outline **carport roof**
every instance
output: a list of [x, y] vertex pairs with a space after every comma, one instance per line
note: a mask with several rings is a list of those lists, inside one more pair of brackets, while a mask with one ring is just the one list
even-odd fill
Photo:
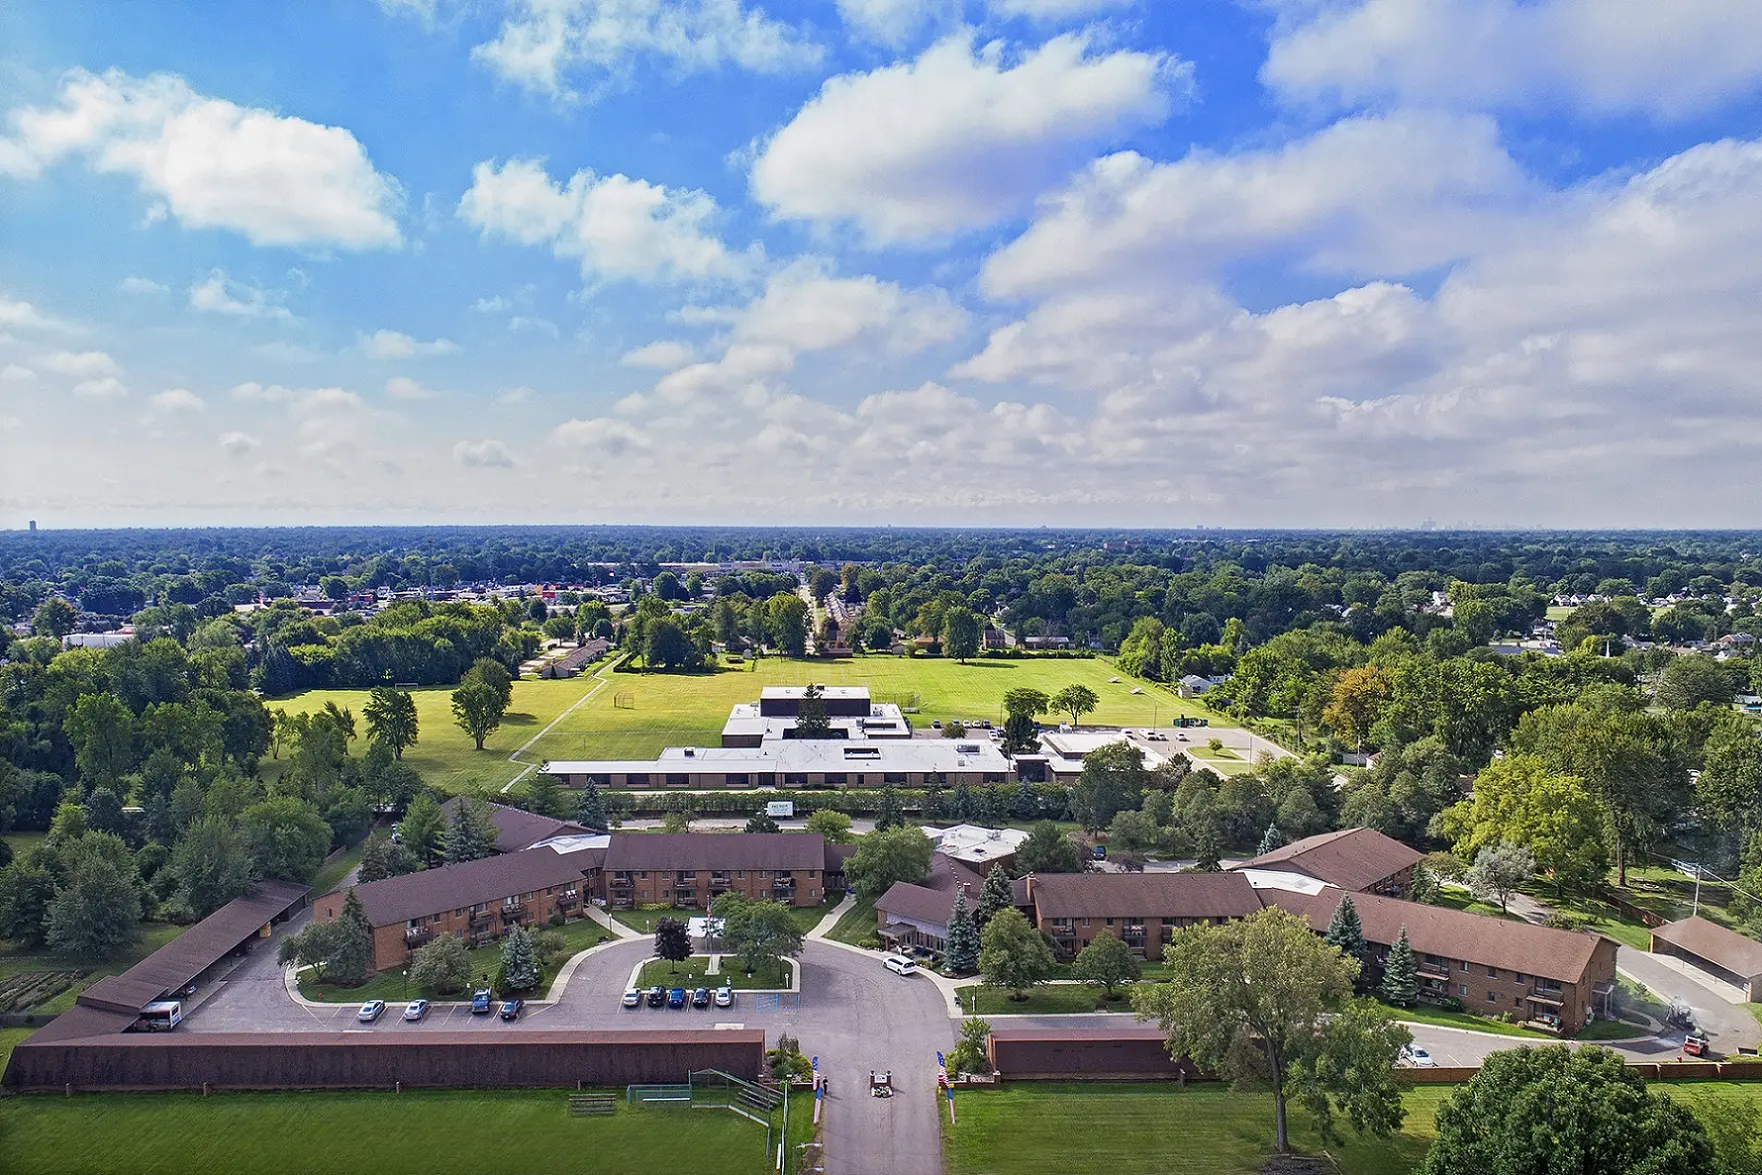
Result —
[[1654, 928], [1651, 932], [1654, 942], [1662, 941], [1697, 956], [1726, 970], [1752, 980], [1762, 976], [1762, 943], [1727, 929], [1699, 916], [1694, 916]]

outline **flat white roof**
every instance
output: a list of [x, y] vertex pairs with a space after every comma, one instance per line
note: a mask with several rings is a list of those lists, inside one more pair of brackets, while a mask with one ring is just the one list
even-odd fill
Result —
[[1254, 889], [1270, 889], [1309, 895], [1313, 895], [1328, 887], [1328, 883], [1309, 876], [1289, 871], [1248, 868], [1239, 868], [1232, 871], [1241, 873]]
[[[820, 697], [828, 699], [866, 699], [870, 696], [868, 686], [821, 686]], [[766, 686], [761, 689], [761, 698], [782, 699], [800, 699], [806, 696], [807, 686]]]
[[867, 741], [837, 740], [770, 740], [758, 747], [669, 747], [653, 760], [557, 760], [546, 763], [543, 770], [558, 775], [664, 772], [678, 773], [767, 772], [810, 773], [864, 771], [920, 772], [957, 770], [1002, 773], [1009, 769], [1009, 761], [990, 741], [900, 739]]
[[1013, 855], [1028, 838], [1029, 833], [1015, 829], [995, 829], [968, 824], [962, 824], [939, 829], [925, 825], [921, 830], [935, 842], [935, 849], [948, 857], [967, 863], [985, 863]]
[[549, 838], [535, 842], [527, 849], [549, 848], [561, 855], [585, 849], [608, 848], [611, 839], [609, 834], [572, 834]]

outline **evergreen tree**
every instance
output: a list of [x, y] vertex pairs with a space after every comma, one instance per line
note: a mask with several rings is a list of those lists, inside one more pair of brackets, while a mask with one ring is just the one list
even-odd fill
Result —
[[1040, 815], [1039, 795], [1030, 781], [1023, 779], [1019, 783], [1012, 801], [1012, 814], [1016, 819], [1032, 821]]
[[1422, 863], [1414, 867], [1409, 894], [1412, 901], [1424, 904], [1435, 904], [1439, 895], [1439, 886], [1436, 878]]
[[1013, 906], [1013, 890], [1010, 880], [1001, 865], [993, 865], [987, 875], [980, 895], [977, 913], [975, 917], [976, 925], [980, 930], [998, 913]]
[[354, 888], [350, 888], [337, 922], [341, 929], [332, 950], [327, 970], [331, 979], [344, 986], [356, 986], [365, 981], [373, 972], [372, 929], [364, 908]]
[[523, 926], [515, 926], [504, 939], [501, 946], [501, 971], [506, 990], [524, 992], [536, 988], [540, 978], [540, 967], [536, 949], [531, 935]]
[[1386, 959], [1380, 990], [1383, 1000], [1397, 1007], [1411, 1007], [1417, 1001], [1418, 989], [1415, 957], [1410, 945], [1406, 927], [1403, 923], [1399, 934]]
[[445, 840], [445, 859], [448, 864], [456, 864], [488, 857], [493, 853], [496, 835], [488, 813], [481, 801], [469, 796], [461, 796], [455, 805]]
[[1286, 842], [1275, 821], [1268, 824], [1258, 847], [1257, 855], [1265, 855], [1274, 851], [1283, 846]]
[[952, 813], [956, 819], [963, 822], [972, 820], [975, 815], [975, 802], [972, 790], [964, 781], [954, 789], [952, 803]]
[[565, 810], [563, 799], [554, 776], [539, 772], [531, 776], [524, 801], [526, 809], [536, 814], [553, 818], [562, 818]]
[[1209, 825], [1202, 826], [1195, 839], [1196, 871], [1203, 872], [1221, 872], [1220, 852], [1216, 834]]
[[980, 950], [980, 934], [973, 915], [968, 906], [965, 885], [958, 888], [950, 918], [946, 941], [946, 962], [949, 969], [959, 974], [969, 974], [977, 969]]
[[874, 826], [878, 832], [905, 824], [904, 806], [895, 784], [884, 783], [878, 803]]
[[926, 787], [922, 813], [926, 819], [938, 819], [944, 816], [945, 800], [944, 791], [945, 779], [940, 771], [931, 771], [925, 778]]
[[765, 812], [761, 811], [752, 814], [748, 819], [744, 827], [744, 832], [750, 834], [772, 834], [780, 832], [781, 828], [777, 821]]
[[1340, 949], [1343, 955], [1361, 961], [1367, 953], [1367, 945], [1353, 898], [1350, 892], [1342, 895], [1334, 911], [1324, 936], [1324, 941]]
[[596, 781], [590, 776], [587, 780], [579, 800], [576, 818], [578, 824], [597, 832], [603, 832], [609, 829], [610, 825], [604, 799]]

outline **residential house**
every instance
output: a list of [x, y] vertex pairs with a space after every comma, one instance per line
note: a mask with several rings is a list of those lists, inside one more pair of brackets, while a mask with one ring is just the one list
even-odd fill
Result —
[[1074, 955], [1103, 930], [1111, 931], [1141, 957], [1160, 960], [1162, 947], [1171, 940], [1176, 930], [1193, 925], [1218, 923], [1256, 913], [1263, 907], [1247, 877], [1232, 872], [1031, 874], [1025, 881], [1023, 897], [1032, 921], [1067, 955]]

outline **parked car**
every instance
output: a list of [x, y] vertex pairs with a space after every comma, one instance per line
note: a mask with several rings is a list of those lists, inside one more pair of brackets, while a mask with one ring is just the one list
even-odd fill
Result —
[[889, 970], [900, 976], [910, 976], [916, 973], [917, 967], [914, 961], [906, 956], [895, 954], [891, 954], [884, 957], [884, 966]]
[[641, 1006], [643, 994], [639, 989], [632, 988], [624, 991], [621, 1003], [624, 1008], [637, 1008]]
[[402, 1016], [405, 1021], [416, 1022], [423, 1021], [430, 1009], [430, 1002], [425, 999], [418, 999], [407, 1003]]
[[692, 992], [691, 1001], [693, 1008], [708, 1008], [711, 1003], [711, 995], [709, 989], [700, 986]]
[[733, 989], [729, 986], [725, 985], [715, 990], [714, 996], [715, 1007], [726, 1008], [732, 1007], [734, 1000]]
[[1403, 1048], [1402, 1055], [1402, 1061], [1406, 1066], [1419, 1068], [1430, 1068], [1437, 1067], [1436, 1062], [1425, 1048], [1411, 1045]]
[[472, 1014], [488, 1014], [492, 1009], [493, 994], [489, 989], [478, 989], [473, 994], [471, 1004]]
[[658, 985], [650, 988], [647, 993], [646, 1002], [650, 1008], [662, 1007], [666, 1000], [666, 992], [664, 988]]
[[512, 1021], [518, 1018], [524, 1006], [523, 999], [517, 997], [506, 1000], [502, 1003], [499, 1014], [502, 1021]]
[[667, 1008], [672, 1009], [683, 1009], [687, 1003], [687, 991], [681, 987], [673, 987], [667, 993]]
[[942, 729], [942, 723], [940, 719], [932, 721], [932, 728], [938, 730]]
[[369, 1023], [374, 1022], [384, 1013], [386, 1006], [385, 1001], [381, 999], [376, 999], [365, 1002], [360, 1008], [357, 1016], [358, 1022]]

